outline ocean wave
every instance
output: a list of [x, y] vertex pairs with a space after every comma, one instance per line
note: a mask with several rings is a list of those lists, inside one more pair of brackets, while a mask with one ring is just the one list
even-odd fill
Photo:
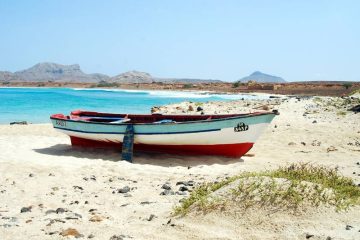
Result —
[[180, 91], [148, 90], [144, 90], [122, 89], [114, 89], [92, 88], [72, 88], [73, 90], [80, 91], [97, 91], [127, 93], [131, 93], [138, 94], [136, 93], [146, 94], [157, 97], [162, 98], [173, 98], [196, 99], [205, 99], [216, 98], [226, 100], [238, 100], [243, 98], [246, 99], [265, 99], [269, 97], [266, 95], [262, 95], [240, 94], [219, 94], [209, 91]]

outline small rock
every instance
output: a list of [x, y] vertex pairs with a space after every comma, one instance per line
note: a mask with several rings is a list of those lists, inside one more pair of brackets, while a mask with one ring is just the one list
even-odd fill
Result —
[[148, 218], [147, 220], [150, 221], [152, 221], [156, 216], [153, 214], [151, 214]]
[[162, 189], [169, 190], [171, 190], [171, 186], [168, 184], [163, 184], [162, 187]]
[[164, 191], [159, 194], [162, 195], [174, 195], [175, 194], [174, 191], [170, 190], [164, 190]]
[[60, 214], [65, 212], [65, 209], [63, 208], [57, 208], [56, 211], [57, 214]]
[[92, 216], [89, 220], [89, 221], [94, 222], [100, 222], [104, 220], [104, 218], [98, 215], [96, 215]]
[[181, 192], [177, 191], [176, 194], [179, 195], [186, 195], [188, 194], [184, 191], [179, 191]]
[[123, 235], [113, 235], [112, 238], [111, 236], [109, 240], [122, 240], [127, 236]]
[[197, 109], [198, 113], [200, 111], [203, 111], [203, 108], [200, 106], [198, 106]]
[[22, 213], [31, 212], [31, 208], [33, 207], [29, 206], [31, 207], [22, 207], [20, 211]]
[[329, 236], [325, 239], [327, 240], [331, 240], [333, 239]]
[[72, 228], [68, 228], [68, 229], [62, 231], [59, 235], [64, 236], [62, 237], [70, 236], [74, 236], [76, 238], [82, 237], [83, 235], [79, 233], [76, 229]]
[[124, 187], [120, 189], [118, 189], [118, 193], [126, 193], [130, 191], [130, 188], [127, 186]]
[[182, 185], [179, 189], [179, 191], [183, 191], [182, 192], [190, 190], [187, 188], [189, 187], [183, 186]]
[[289, 146], [293, 146], [297, 144], [294, 142], [289, 142], [288, 144]]
[[315, 235], [311, 234], [306, 234], [305, 238], [306, 236], [306, 239], [309, 239]]
[[45, 215], [53, 214], [54, 213], [58, 213], [54, 210], [47, 210], [45, 213]]
[[354, 226], [348, 225], [347, 224], [345, 229], [347, 230], [351, 230], [353, 227]]
[[327, 148], [327, 151], [328, 153], [333, 151], [337, 151], [337, 149], [333, 146], [331, 146]]
[[190, 106], [189, 104], [188, 111], [194, 111], [194, 109], [191, 104]]
[[31, 173], [30, 172], [29, 177], [34, 177], [34, 175], [35, 174]]
[[89, 234], [87, 238], [91, 239], [95, 237], [95, 235], [94, 234], [90, 234], [90, 236]]
[[81, 186], [73, 186], [74, 189], [84, 190], [83, 189]]
[[27, 121], [20, 121], [16, 122], [10, 122], [10, 125], [27, 125], [28, 124]]
[[306, 143], [305, 142], [301, 142], [302, 145], [305, 146], [306, 146]]
[[314, 124], [318, 122], [315, 120], [312, 122]]

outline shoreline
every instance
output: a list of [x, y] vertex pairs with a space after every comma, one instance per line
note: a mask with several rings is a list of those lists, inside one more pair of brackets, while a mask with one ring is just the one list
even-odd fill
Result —
[[[150, 90], [177, 90], [181, 91], [185, 90], [208, 91], [213, 91], [221, 93], [243, 93], [256, 92], [269, 94], [296, 95], [313, 96], [317, 95], [322, 96], [341, 96], [348, 95], [352, 92], [360, 89], [360, 82], [352, 82], [350, 87], [344, 87], [344, 83], [334, 82], [299, 82], [277, 83], [244, 83], [234, 87], [234, 82], [224, 82], [220, 83], [141, 83], [133, 83], [129, 84], [119, 83], [114, 83], [116, 86], [105, 87], [109, 89]], [[54, 82], [0, 82], [3, 87], [44, 87], [67, 88], [89, 88], [104, 87], [99, 83]]]

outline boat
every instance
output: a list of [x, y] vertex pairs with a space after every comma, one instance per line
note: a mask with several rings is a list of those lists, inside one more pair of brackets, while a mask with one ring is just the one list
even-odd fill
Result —
[[50, 118], [55, 129], [68, 135], [73, 146], [87, 147], [92, 148], [115, 148], [121, 150], [125, 144], [124, 139], [130, 136], [132, 140], [130, 144], [135, 152], [140, 151], [187, 155], [211, 155], [235, 158], [240, 158], [252, 148], [256, 140], [273, 119], [279, 113], [275, 110], [272, 112], [260, 112], [237, 114], [209, 115], [173, 115], [151, 114], [147, 115], [103, 113], [97, 112], [76, 110], [72, 111], [70, 115], [57, 114], [53, 114]]

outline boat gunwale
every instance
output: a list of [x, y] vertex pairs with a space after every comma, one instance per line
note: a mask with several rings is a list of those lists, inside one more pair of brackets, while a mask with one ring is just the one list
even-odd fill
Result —
[[[239, 114], [239, 116], [228, 117], [216, 119], [207, 119], [195, 121], [180, 122], [170, 123], [160, 123], [162, 124], [156, 123], [131, 123], [127, 122], [123, 123], [98, 122], [92, 122], [84, 120], [79, 120], [67, 119], [56, 117], [54, 116], [60, 114], [54, 114], [50, 116], [51, 121], [52, 120], [60, 120], [69, 122], [73, 122], [89, 124], [96, 124], [112, 126], [117, 126], [138, 125], [153, 125], [157, 126], [162, 125], [171, 125], [184, 124], [205, 123], [213, 122], [218, 121], [222, 121], [238, 119], [266, 115], [278, 115], [278, 113], [270, 112], [255, 112], [257, 113]], [[139, 114], [136, 116], [152, 116], [149, 114]], [[181, 115], [161, 115], [164, 116], [183, 116]], [[205, 116], [216, 116], [215, 114], [213, 115], [202, 115]], [[69, 117], [65, 115], [64, 115], [62, 116]], [[230, 114], [228, 115], [232, 115], [234, 114]], [[198, 115], [193, 115], [196, 116]]]

